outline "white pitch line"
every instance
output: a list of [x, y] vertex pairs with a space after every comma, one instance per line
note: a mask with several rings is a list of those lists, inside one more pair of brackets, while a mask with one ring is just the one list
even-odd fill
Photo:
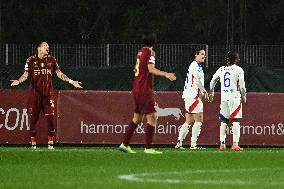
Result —
[[[153, 178], [153, 176], [166, 175], [183, 175], [192, 174], [196, 175], [206, 173], [222, 173], [243, 172], [251, 172], [264, 171], [279, 170], [283, 170], [283, 168], [252, 168], [250, 169], [221, 169], [211, 170], [213, 169], [207, 170], [195, 170], [179, 172], [164, 172], [146, 173], [142, 173], [123, 175], [118, 176], [119, 179], [124, 180], [138, 182], [164, 183], [169, 184], [177, 184], [181, 183], [196, 184], [200, 184], [207, 185], [212, 184], [217, 185], [255, 185], [276, 186], [284, 186], [284, 182], [275, 182], [263, 183], [259, 183], [259, 181], [253, 181], [248, 179], [244, 180], [240, 179], [232, 179], [228, 180], [216, 179], [212, 179], [208, 180], [204, 179], [192, 179], [188, 178], [187, 180], [181, 179], [167, 179], [169, 178], [157, 179]], [[152, 177], [150, 178], [143, 178], [145, 177]]]

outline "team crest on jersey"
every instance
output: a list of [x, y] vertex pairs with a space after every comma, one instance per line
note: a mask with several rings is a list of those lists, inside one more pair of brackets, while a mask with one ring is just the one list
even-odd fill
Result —
[[52, 64], [53, 63], [47, 63], [47, 67], [49, 67], [50, 68]]

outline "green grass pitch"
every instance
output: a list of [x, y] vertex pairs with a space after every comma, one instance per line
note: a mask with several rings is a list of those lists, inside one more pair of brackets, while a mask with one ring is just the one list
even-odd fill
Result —
[[259, 189], [284, 188], [284, 148], [247, 148], [242, 152], [234, 152], [229, 149], [225, 152], [221, 152], [215, 148], [210, 148], [205, 150], [193, 151], [187, 150], [183, 151], [179, 151], [172, 148], [159, 148], [165, 153], [161, 155], [152, 155], [143, 153], [143, 148], [133, 148], [138, 154], [126, 154], [118, 151], [118, 149], [113, 147], [58, 147], [54, 150], [47, 150], [46, 146], [35, 150], [25, 147], [0, 147], [0, 189], [28, 189], [32, 188], [39, 189], [43, 188], [54, 189], [80, 188], [85, 189], [162, 189], [178, 188], [182, 189], [186, 188], [195, 189], [199, 188], [222, 189], [228, 188], [233, 189]]

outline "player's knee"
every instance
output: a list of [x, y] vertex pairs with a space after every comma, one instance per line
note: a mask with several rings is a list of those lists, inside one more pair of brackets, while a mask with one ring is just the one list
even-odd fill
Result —
[[152, 117], [149, 119], [147, 119], [147, 123], [153, 126], [156, 126], [157, 125], [157, 121], [156, 117]]
[[157, 124], [157, 115], [156, 117], [155, 113], [150, 113], [152, 114], [148, 114], [146, 115], [147, 121], [147, 123], [153, 126], [156, 126]]
[[195, 123], [198, 122], [202, 123], [203, 121], [203, 117], [196, 116], [194, 119]]
[[186, 123], [189, 125], [193, 125], [194, 123], [194, 118], [189, 114], [187, 114], [186, 117]]
[[142, 117], [136, 116], [134, 116], [132, 120], [133, 123], [138, 125], [139, 124], [141, 123], [142, 119]]
[[137, 125], [141, 123], [142, 119], [138, 117], [133, 117], [132, 120], [132, 122], [136, 124]]
[[203, 114], [202, 113], [198, 113], [194, 115], [194, 118], [195, 122], [203, 122]]

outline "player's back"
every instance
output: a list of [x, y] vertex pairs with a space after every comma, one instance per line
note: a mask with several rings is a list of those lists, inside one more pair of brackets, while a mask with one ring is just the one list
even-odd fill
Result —
[[244, 72], [242, 68], [234, 64], [234, 65], [227, 66], [223, 66], [218, 69], [216, 73], [219, 76], [221, 85], [221, 99], [224, 100], [229, 100], [233, 98], [240, 98], [239, 85], [239, 80], [240, 78]]
[[135, 75], [132, 92], [134, 93], [147, 94], [153, 93], [153, 75], [149, 72], [148, 68], [148, 64], [155, 64], [155, 53], [151, 48], [147, 47], [144, 47], [139, 50], [137, 55], [135, 69], [134, 68]]

